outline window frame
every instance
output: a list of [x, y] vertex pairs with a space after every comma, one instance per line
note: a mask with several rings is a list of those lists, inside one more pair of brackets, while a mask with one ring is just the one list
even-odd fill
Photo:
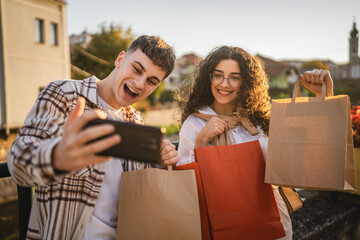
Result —
[[50, 22], [50, 44], [53, 46], [58, 46], [59, 44], [59, 33], [58, 35], [59, 24], [55, 22]]
[[44, 32], [45, 28], [44, 23], [44, 19], [39, 18], [35, 18], [35, 39], [36, 43], [44, 44], [45, 42], [45, 36]]

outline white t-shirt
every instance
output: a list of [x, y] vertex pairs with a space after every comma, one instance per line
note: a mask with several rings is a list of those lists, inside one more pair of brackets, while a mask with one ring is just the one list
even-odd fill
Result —
[[[94, 208], [92, 215], [88, 224], [84, 235], [82, 240], [99, 239], [116, 239], [117, 226], [118, 212], [118, 207], [120, 187], [121, 174], [123, 171], [122, 164], [122, 160], [118, 158], [114, 158], [107, 162], [106, 171], [99, 195]], [[105, 101], [100, 98], [100, 104], [102, 108], [107, 114], [107, 118], [112, 120], [123, 121], [121, 109], [116, 109], [107, 104]]]

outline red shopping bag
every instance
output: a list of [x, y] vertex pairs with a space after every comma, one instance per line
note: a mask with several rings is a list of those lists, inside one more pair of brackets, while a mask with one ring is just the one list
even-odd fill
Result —
[[250, 142], [233, 145], [211, 146], [203, 147], [195, 149], [195, 157], [199, 164], [200, 171], [202, 180], [213, 239], [217, 240], [220, 239], [274, 239], [286, 236], [282, 225], [271, 185], [264, 183], [265, 165], [259, 142], [257, 141]]
[[174, 167], [174, 170], [183, 170], [192, 169], [195, 171], [195, 175], [197, 184], [198, 194], [200, 212], [201, 226], [201, 228], [202, 240], [209, 240], [211, 239], [210, 235], [209, 220], [207, 211], [206, 206], [203, 188], [200, 175], [199, 167], [197, 162], [193, 162], [188, 164]]

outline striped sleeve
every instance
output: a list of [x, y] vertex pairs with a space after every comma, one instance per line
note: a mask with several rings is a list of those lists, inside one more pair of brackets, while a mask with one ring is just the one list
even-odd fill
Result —
[[18, 184], [24, 186], [39, 186], [48, 184], [62, 179], [63, 175], [54, 172], [51, 160], [51, 156], [53, 149], [61, 139], [62, 130], [61, 127], [65, 122], [66, 116], [69, 111], [68, 102], [65, 95], [59, 87], [66, 82], [61, 83], [50, 83], [40, 94], [35, 104], [30, 111], [25, 120], [23, 127], [19, 130], [17, 138], [11, 147], [8, 154], [8, 164], [10, 172], [13, 177]]

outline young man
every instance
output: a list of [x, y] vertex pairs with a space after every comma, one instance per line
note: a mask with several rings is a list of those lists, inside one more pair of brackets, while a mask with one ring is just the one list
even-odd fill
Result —
[[[113, 126], [106, 124], [82, 130], [88, 121], [98, 118], [106, 118], [123, 121], [143, 124], [142, 118], [136, 110], [129, 105], [145, 98], [153, 92], [160, 82], [170, 74], [174, 66], [175, 56], [173, 50], [160, 37], [148, 36], [142, 36], [134, 40], [126, 52], [121, 52], [115, 60], [115, 69], [102, 81], [93, 76], [83, 81], [61, 80], [50, 83], [40, 94], [35, 104], [28, 115], [19, 133], [8, 154], [8, 166], [13, 177], [18, 184], [24, 186], [36, 186], [27, 235], [31, 239], [116, 239], [118, 198], [121, 172], [140, 169], [140, 163], [128, 160], [97, 156], [95, 154], [121, 141], [121, 136], [115, 135], [87, 145], [89, 141], [108, 134], [114, 131]], [[162, 164], [172, 164], [177, 162], [178, 158], [175, 148], [168, 140], [163, 140], [161, 150], [161, 158]]]

